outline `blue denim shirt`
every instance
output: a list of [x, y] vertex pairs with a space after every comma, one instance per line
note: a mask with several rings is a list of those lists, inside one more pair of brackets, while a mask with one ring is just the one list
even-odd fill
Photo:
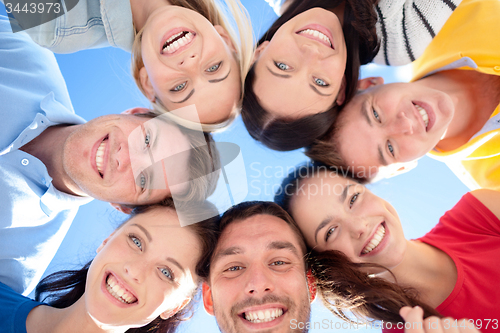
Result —
[[53, 53], [35, 44], [25, 32], [13, 33], [7, 18], [0, 15], [0, 100], [2, 104], [0, 110], [0, 237], [0, 282], [7, 285], [20, 294], [27, 295], [34, 289], [55, 254], [68, 230], [80, 205], [89, 202], [92, 198], [69, 195], [58, 190], [52, 185], [52, 180], [45, 165], [37, 158], [18, 149], [37, 136], [50, 126], [61, 124], [81, 124], [85, 122], [82, 118], [74, 114], [65, 83]]
[[[79, 0], [76, 6], [69, 11], [53, 20], [33, 28], [25, 30], [36, 43], [57, 53], [72, 53], [81, 50], [92, 48], [98, 48], [110, 46], [117, 47], [129, 52], [131, 52], [134, 36], [134, 31], [131, 8], [129, 0]], [[65, 1], [61, 0], [64, 7]], [[23, 21], [19, 24], [23, 27]]]

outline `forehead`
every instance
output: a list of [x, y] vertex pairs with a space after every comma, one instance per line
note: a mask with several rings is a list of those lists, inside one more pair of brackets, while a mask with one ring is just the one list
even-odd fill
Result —
[[278, 217], [265, 214], [261, 214], [237, 221], [233, 221], [230, 225], [226, 227], [221, 236], [217, 247], [216, 254], [228, 248], [235, 247], [239, 248], [242, 252], [249, 253], [262, 250], [268, 248], [269, 244], [276, 242], [290, 242], [296, 249], [301, 257], [303, 255], [302, 248], [297, 239], [297, 235], [287, 223]]

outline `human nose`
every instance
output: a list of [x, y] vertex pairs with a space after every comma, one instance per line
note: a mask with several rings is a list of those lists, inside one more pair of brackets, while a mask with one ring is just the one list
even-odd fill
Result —
[[194, 53], [189, 53], [178, 62], [178, 66], [180, 69], [189, 70], [197, 69], [199, 61], [199, 57], [197, 53], [193, 52]]
[[352, 238], [355, 239], [362, 239], [362, 236], [366, 234], [368, 227], [368, 222], [366, 219], [362, 218], [353, 218], [350, 223], [349, 226], [349, 230]]
[[124, 269], [126, 276], [137, 283], [141, 283], [145, 280], [144, 279], [146, 272], [147, 267], [146, 266], [146, 262], [143, 260], [130, 260], [124, 265]]
[[410, 119], [404, 111], [400, 111], [397, 115], [396, 119], [393, 124], [393, 133], [396, 134], [410, 135], [413, 134], [413, 123], [411, 119]]
[[250, 296], [256, 296], [260, 297], [273, 292], [275, 288], [274, 286], [274, 282], [268, 271], [269, 269], [263, 265], [255, 266], [250, 268], [247, 275], [248, 276], [248, 280], [245, 288], [245, 292]]
[[117, 147], [114, 156], [114, 160], [117, 172], [122, 172], [126, 171], [130, 168], [131, 158], [130, 153], [128, 148], [128, 144], [124, 143], [120, 143]]

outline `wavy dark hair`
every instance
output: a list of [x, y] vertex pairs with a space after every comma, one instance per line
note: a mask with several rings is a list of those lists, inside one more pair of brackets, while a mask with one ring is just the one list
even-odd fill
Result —
[[[46, 303], [55, 308], [65, 308], [71, 306], [84, 294], [88, 271], [92, 261], [89, 261], [82, 269], [76, 270], [67, 270], [53, 273], [42, 279], [35, 289], [35, 300]], [[198, 238], [201, 244], [201, 256], [197, 264], [195, 271], [199, 277], [206, 275], [208, 270], [206, 263], [216, 244], [218, 236], [217, 228], [218, 214], [214, 211], [215, 217], [187, 226]], [[189, 305], [171, 317], [165, 320], [159, 317], [155, 319], [147, 325], [139, 328], [132, 328], [126, 331], [132, 333], [152, 333], [156, 332], [169, 333], [175, 332], [180, 323], [191, 317], [193, 300]], [[160, 205], [142, 206], [135, 209], [127, 220], [122, 225], [138, 214], [144, 213], [156, 207], [166, 207], [173, 208], [173, 201], [168, 201]], [[202, 207], [203, 209], [216, 210], [215, 206], [206, 201], [200, 203], [198, 207]], [[193, 298], [197, 293], [197, 289], [193, 293]]]
[[[343, 104], [348, 103], [356, 93], [360, 66], [373, 60], [379, 49], [379, 42], [377, 37], [375, 25], [377, 21], [377, 15], [374, 6], [378, 0], [295, 0], [287, 9], [273, 24], [258, 42], [258, 46], [265, 41], [270, 41], [279, 28], [286, 22], [297, 15], [314, 7], [318, 7], [330, 10], [344, 3], [343, 31], [345, 39], [347, 52], [347, 61], [344, 75], [345, 83], [345, 100]], [[244, 86], [244, 96], [242, 104], [242, 119], [250, 135], [271, 149], [282, 151], [289, 151], [311, 145], [315, 139], [325, 134], [335, 119], [342, 107], [334, 103], [329, 109], [317, 114], [307, 116], [299, 119], [279, 118], [274, 117], [260, 105], [258, 98], [254, 92], [253, 87], [255, 80], [255, 73], [254, 64], [247, 75]]]
[[[386, 270], [396, 279], [390, 270], [378, 264], [354, 263], [344, 254], [339, 251], [332, 251], [318, 252], [311, 249], [308, 258], [308, 264], [317, 282], [317, 289], [321, 296], [324, 304], [333, 314], [342, 319], [350, 322], [378, 320], [394, 323], [405, 321], [399, 314], [400, 308], [404, 306], [420, 306], [424, 311], [424, 317], [433, 316], [442, 317], [435, 309], [418, 299], [418, 291], [413, 288], [400, 285], [386, 280], [382, 278], [369, 276], [365, 268], [380, 268]], [[300, 166], [293, 170], [283, 182], [281, 188], [273, 199], [291, 215], [291, 209], [290, 205], [294, 194], [299, 190], [301, 182], [322, 172], [332, 172], [337, 177], [343, 177], [341, 170], [316, 163], [309, 163]], [[355, 320], [347, 313], [349, 312], [355, 315]]]

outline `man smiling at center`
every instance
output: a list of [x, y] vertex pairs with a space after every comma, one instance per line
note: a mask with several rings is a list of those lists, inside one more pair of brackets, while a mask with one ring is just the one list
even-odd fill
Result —
[[312, 277], [306, 273], [305, 254], [306, 248], [302, 236], [288, 214], [274, 203], [264, 202], [246, 202], [238, 205], [229, 210], [222, 216], [220, 224], [220, 239], [211, 259], [210, 270], [207, 282], [203, 284], [203, 295], [204, 307], [208, 313], [215, 316], [218, 325], [222, 333], [249, 332], [304, 332], [296, 326], [292, 329], [292, 322], [308, 322], [310, 315], [310, 303], [314, 300], [316, 293]]

